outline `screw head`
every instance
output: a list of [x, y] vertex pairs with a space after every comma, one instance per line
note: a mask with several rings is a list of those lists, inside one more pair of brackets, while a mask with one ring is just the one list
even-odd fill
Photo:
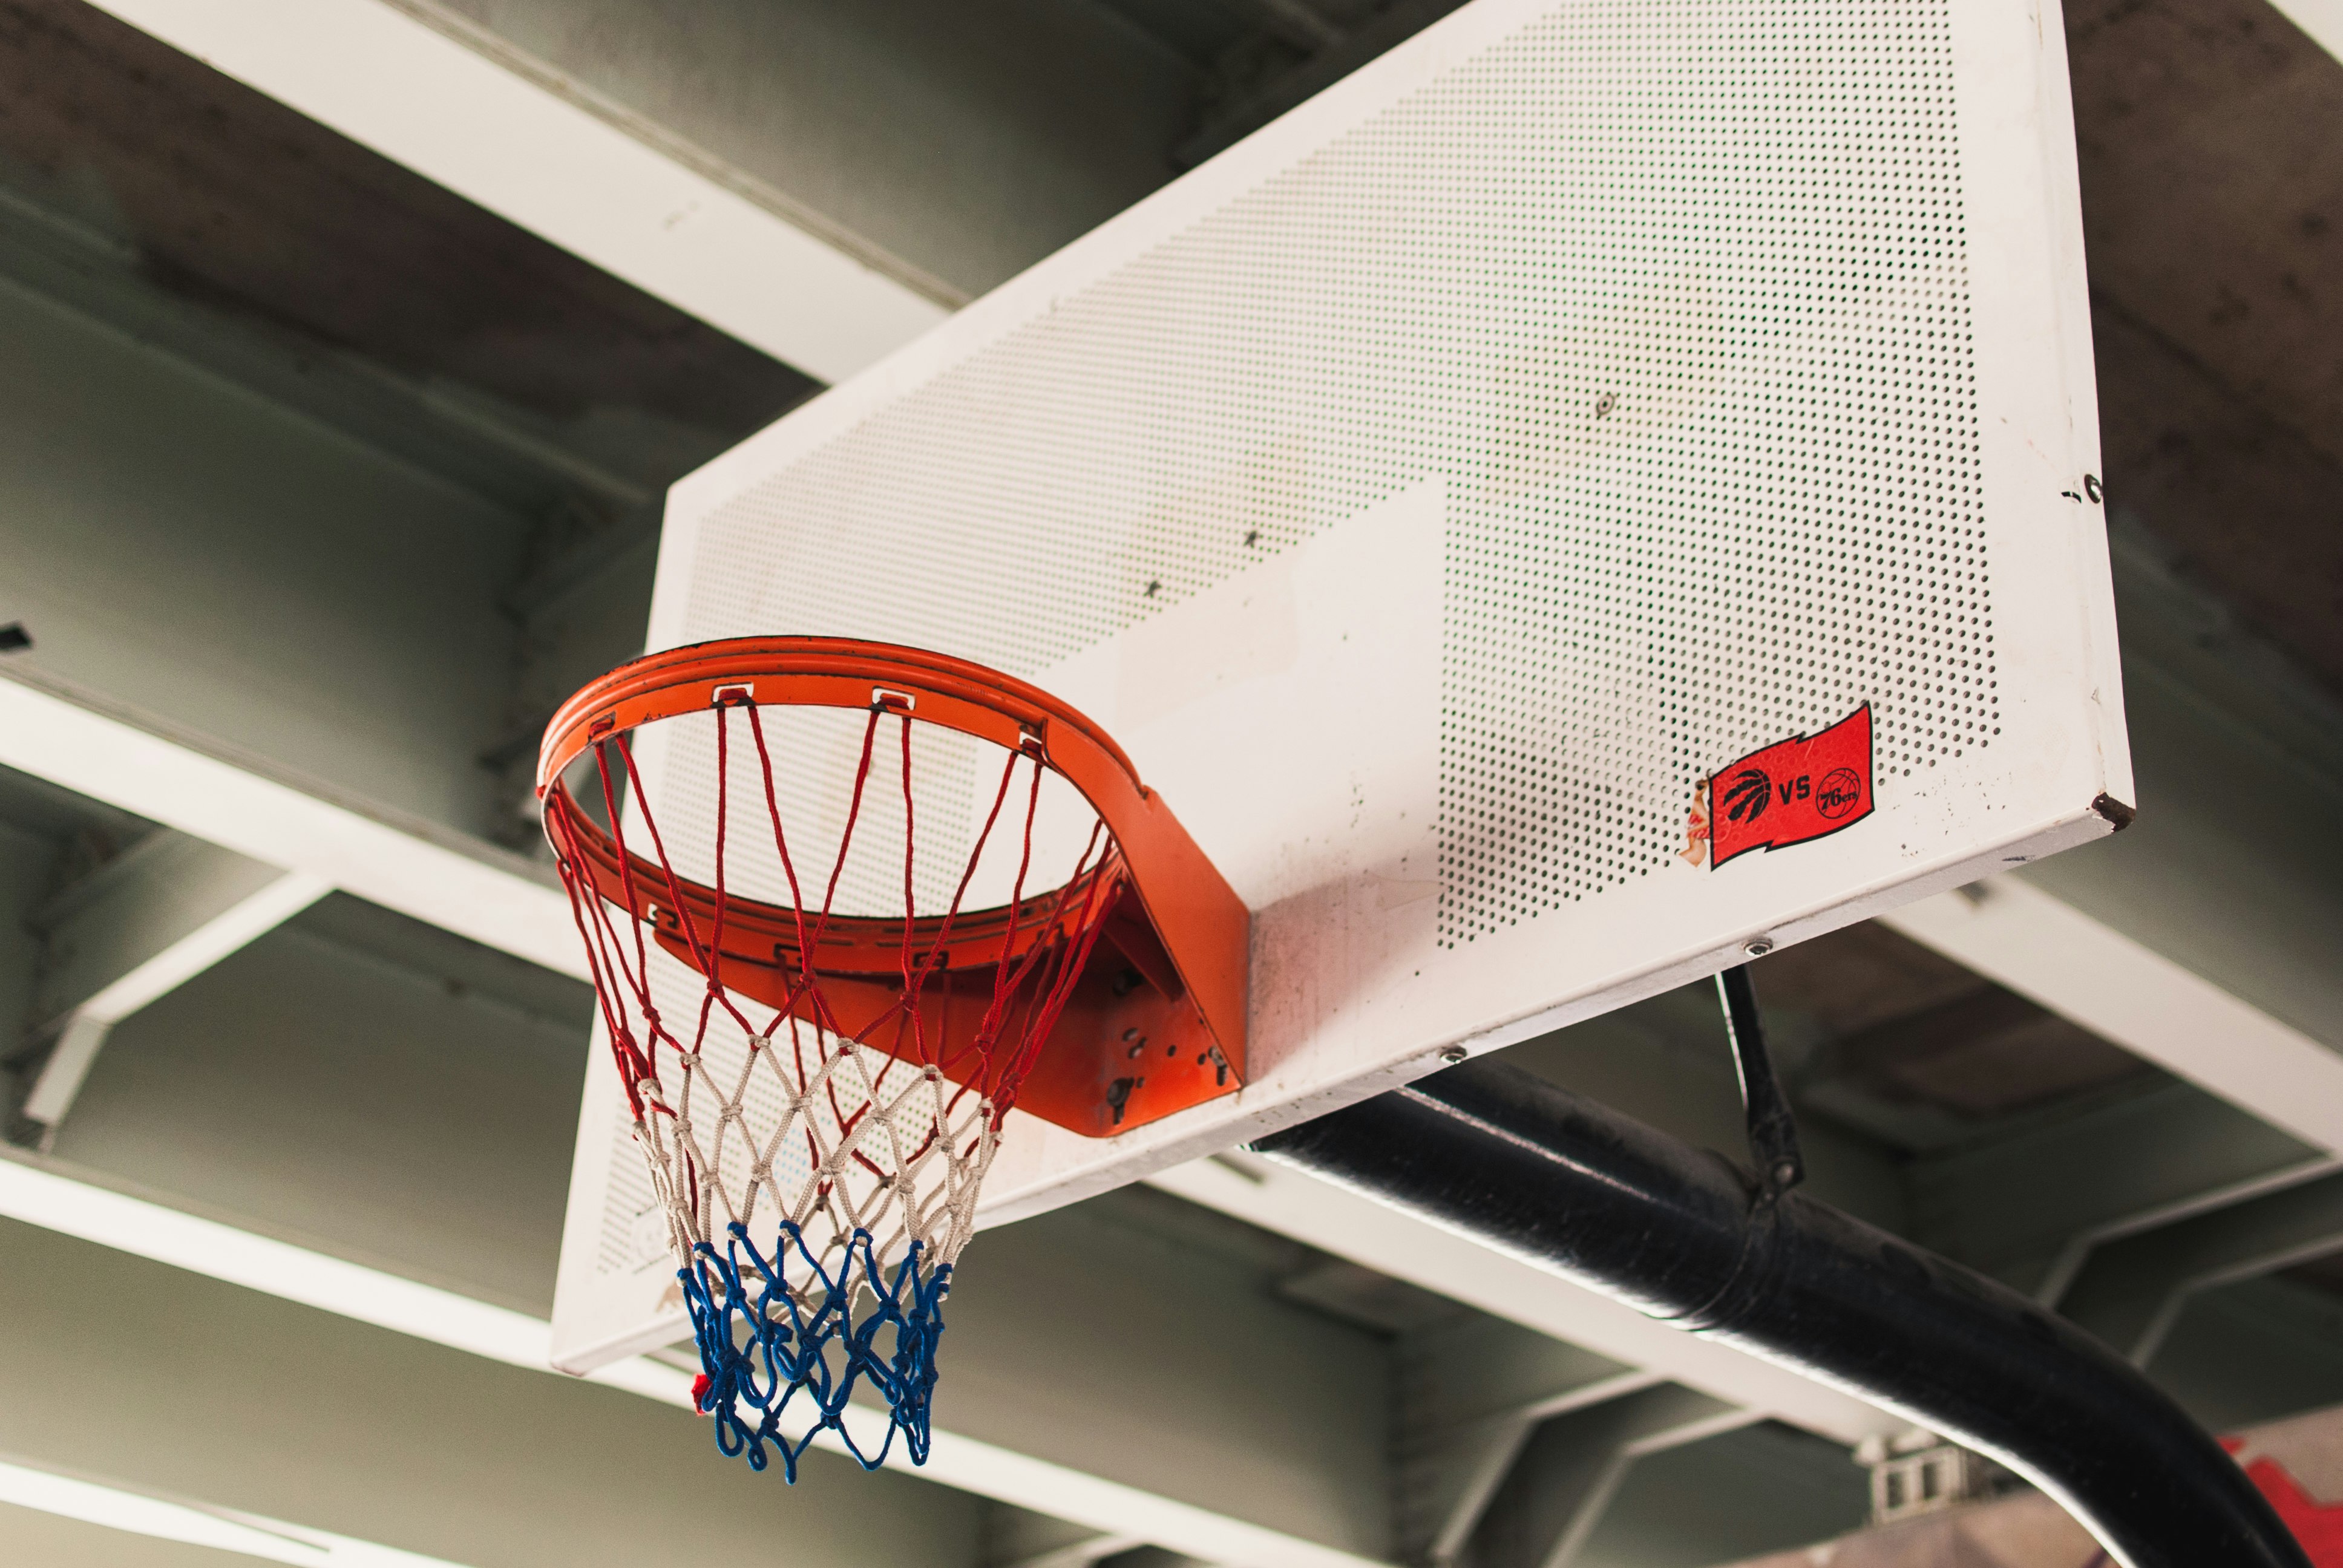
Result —
[[1742, 950], [1745, 956], [1752, 959], [1764, 957], [1775, 950], [1775, 944], [1772, 939], [1765, 937], [1752, 939], [1743, 944]]
[[1461, 1045], [1451, 1045], [1443, 1049], [1439, 1053], [1439, 1059], [1443, 1064], [1452, 1065], [1460, 1064], [1467, 1060], [1470, 1054], [1468, 1049]]

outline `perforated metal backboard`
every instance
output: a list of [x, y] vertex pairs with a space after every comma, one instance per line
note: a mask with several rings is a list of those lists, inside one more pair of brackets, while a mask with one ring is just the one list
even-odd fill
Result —
[[[990, 664], [1071, 699], [1116, 736], [1254, 912], [1248, 1082], [1242, 1092], [1096, 1141], [1015, 1115], [984, 1201], [994, 1221], [1076, 1199], [1431, 1071], [1448, 1049], [1494, 1049], [1725, 967], [1753, 940], [1792, 941], [2109, 831], [2131, 798], [2097, 471], [2097, 430], [2063, 36], [2056, 13], [2024, 0], [1479, 0], [689, 478], [669, 498], [649, 644], [799, 631], [903, 642]], [[665, 1245], [607, 1062], [598, 1052], [585, 1108], [556, 1317], [560, 1360], [579, 1368], [682, 1332]], [[649, 752], [662, 816], [692, 779]]]

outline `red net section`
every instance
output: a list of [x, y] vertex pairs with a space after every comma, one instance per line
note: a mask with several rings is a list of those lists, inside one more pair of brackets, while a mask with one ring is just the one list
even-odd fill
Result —
[[[558, 785], [546, 798], [546, 824], [588, 952], [601, 1016], [669, 1235], [704, 1366], [699, 1402], [716, 1419], [719, 1445], [761, 1468], [778, 1452], [788, 1473], [814, 1434], [835, 1429], [865, 1463], [877, 1464], [899, 1432], [923, 1460], [941, 1304], [1005, 1117], [1061, 1013], [1125, 882], [1121, 855], [1094, 813], [1070, 875], [1032, 891], [1047, 765], [1039, 755], [972, 743], [1000, 760], [973, 798], [982, 813], [941, 909], [920, 910], [921, 823], [911, 713], [880, 699], [868, 712], [827, 864], [801, 865], [767, 715], [742, 693], [713, 708], [713, 849], [700, 877], [679, 870], [624, 732], [594, 746], [593, 812]], [[875, 872], [900, 890], [900, 913], [849, 913], [838, 908], [841, 885], [873, 887]], [[867, 1388], [893, 1416], [882, 1439], [850, 1429], [848, 1402]], [[1007, 902], [973, 912], [963, 908], [984, 864], [1007, 871]], [[786, 887], [786, 902], [747, 898], [732, 890], [738, 875]]]

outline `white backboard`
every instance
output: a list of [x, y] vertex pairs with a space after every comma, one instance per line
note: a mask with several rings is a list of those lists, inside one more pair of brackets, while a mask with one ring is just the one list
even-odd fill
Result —
[[[2027, 0], [1833, 0], [1791, 11], [1752, 0], [1479, 0], [689, 477], [669, 498], [649, 643], [797, 631], [898, 641], [990, 664], [1070, 699], [1115, 735], [1254, 912], [1248, 1082], [1242, 1092], [1101, 1141], [1018, 1117], [986, 1185], [991, 1221], [1033, 1213], [1347, 1102], [1436, 1068], [1445, 1049], [1492, 1050], [1725, 967], [1755, 939], [1792, 941], [2108, 831], [2131, 797], [2102, 521], [2079, 216], [2060, 20]], [[556, 1312], [561, 1362], [582, 1368], [684, 1332], [610, 1067], [598, 1055], [588, 1092]], [[1712, 866], [1684, 853], [1698, 785], [1724, 765], [1870, 707], [1874, 811], [1838, 832]]]

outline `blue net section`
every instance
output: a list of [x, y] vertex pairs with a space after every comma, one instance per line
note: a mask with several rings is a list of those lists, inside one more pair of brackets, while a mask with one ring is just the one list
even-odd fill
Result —
[[[794, 1483], [799, 1459], [822, 1431], [832, 1431], [866, 1470], [880, 1467], [900, 1435], [915, 1464], [926, 1462], [930, 1438], [930, 1406], [950, 1264], [922, 1269], [924, 1247], [914, 1240], [890, 1269], [881, 1265], [870, 1232], [856, 1229], [826, 1268], [796, 1224], [782, 1220], [772, 1258], [759, 1251], [738, 1221], [728, 1226], [724, 1251], [700, 1241], [679, 1276], [703, 1367], [694, 1392], [700, 1412], [714, 1418], [719, 1450], [762, 1472], [778, 1454], [786, 1479]], [[885, 1404], [889, 1425], [874, 1450], [859, 1441], [846, 1416], [855, 1392], [865, 1388]]]

